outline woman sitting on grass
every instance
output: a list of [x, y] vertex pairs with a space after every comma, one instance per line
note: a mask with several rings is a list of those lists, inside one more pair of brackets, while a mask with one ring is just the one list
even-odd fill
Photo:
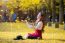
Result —
[[44, 24], [44, 15], [41, 14], [41, 12], [37, 15], [37, 19], [35, 23], [35, 26], [33, 26], [35, 30], [35, 32], [33, 33], [29, 33], [22, 38], [22, 36], [18, 36], [18, 38], [23, 39], [42, 39], [42, 31], [45, 25]]

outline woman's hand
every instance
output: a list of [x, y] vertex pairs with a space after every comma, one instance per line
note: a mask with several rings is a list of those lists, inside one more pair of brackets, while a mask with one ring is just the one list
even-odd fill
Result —
[[34, 23], [29, 23], [26, 19], [25, 21], [26, 23], [29, 28], [33, 28], [34, 27]]

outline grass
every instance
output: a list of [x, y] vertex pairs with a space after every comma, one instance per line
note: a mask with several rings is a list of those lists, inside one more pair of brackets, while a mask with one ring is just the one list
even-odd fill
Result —
[[30, 42], [37, 43], [65, 43], [65, 30], [57, 28], [52, 27], [54, 26], [51, 27], [45, 26], [44, 31], [45, 29], [45, 31], [42, 36], [43, 36], [43, 40], [36, 40], [38, 39], [34, 40], [29, 39], [25, 40], [11, 40], [14, 38], [18, 35], [22, 35], [23, 36], [28, 33], [31, 33], [35, 30], [28, 28], [26, 24], [21, 22], [15, 23], [10, 23], [4, 22], [6, 23], [0, 23], [0, 43], [32, 43]]

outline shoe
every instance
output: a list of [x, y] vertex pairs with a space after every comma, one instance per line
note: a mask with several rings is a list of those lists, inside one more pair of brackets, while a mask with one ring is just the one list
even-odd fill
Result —
[[13, 39], [15, 40], [24, 40], [21, 35], [19, 35], [15, 38]]

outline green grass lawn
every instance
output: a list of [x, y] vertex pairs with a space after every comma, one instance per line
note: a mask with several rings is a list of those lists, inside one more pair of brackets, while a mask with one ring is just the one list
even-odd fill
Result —
[[57, 28], [52, 27], [54, 26], [51, 27], [45, 26], [44, 31], [45, 29], [45, 31], [42, 36], [43, 36], [43, 39], [41, 40], [33, 40], [29, 39], [25, 40], [20, 40], [16, 41], [18, 40], [13, 40], [13, 37], [14, 39], [17, 35], [21, 35], [24, 36], [25, 34], [34, 32], [34, 29], [32, 29], [28, 28], [26, 24], [21, 22], [15, 23], [10, 23], [4, 22], [6, 23], [0, 23], [0, 43], [24, 43], [22, 42], [27, 43], [32, 43], [30, 42], [37, 43], [65, 43], [65, 31], [63, 29]]

